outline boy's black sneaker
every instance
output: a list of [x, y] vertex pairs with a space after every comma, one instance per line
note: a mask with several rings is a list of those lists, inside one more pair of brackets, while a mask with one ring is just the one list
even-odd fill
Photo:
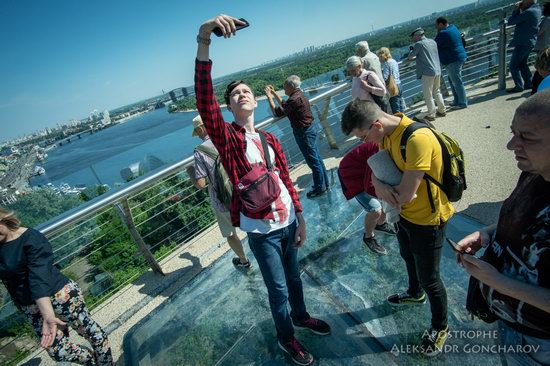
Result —
[[297, 341], [295, 337], [292, 338], [285, 342], [278, 341], [279, 347], [290, 356], [293, 362], [299, 365], [307, 366], [313, 363], [314, 360], [312, 355]]
[[367, 238], [363, 235], [363, 241], [366, 246], [372, 251], [378, 254], [385, 255], [387, 254], [387, 250], [381, 245], [378, 243], [374, 236]]
[[240, 258], [237, 256], [238, 257], [234, 257], [232, 260], [233, 265], [237, 267], [238, 268], [242, 268], [247, 269], [251, 268], [251, 264], [250, 260], [247, 260], [245, 263], [241, 262]]
[[376, 225], [375, 228], [376, 231], [379, 231], [389, 235], [396, 235], [398, 231], [397, 227], [393, 224], [385, 223], [381, 225]]
[[449, 332], [448, 325], [444, 329], [440, 330], [430, 329], [425, 331], [422, 337], [422, 346], [421, 348], [424, 355], [431, 357], [438, 355], [442, 350], [448, 336]]
[[331, 329], [328, 323], [322, 320], [311, 317], [306, 320], [301, 322], [292, 320], [294, 327], [298, 329], [308, 329], [312, 332], [319, 335], [326, 335], [330, 334]]
[[426, 303], [426, 294], [424, 293], [419, 297], [417, 298], [410, 295], [406, 292], [398, 294], [394, 294], [387, 297], [387, 301], [390, 305], [394, 306], [417, 305], [422, 305]]

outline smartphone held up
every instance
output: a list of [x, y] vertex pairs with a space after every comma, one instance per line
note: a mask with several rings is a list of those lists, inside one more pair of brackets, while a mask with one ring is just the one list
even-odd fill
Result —
[[[243, 18], [239, 18], [240, 21], [244, 23], [245, 24], [235, 24], [236, 28], [237, 31], [241, 29], [245, 28], [249, 26], [249, 22]], [[221, 28], [220, 27], [216, 27], [213, 31], [214, 34], [219, 37], [223, 36], [223, 33]]]

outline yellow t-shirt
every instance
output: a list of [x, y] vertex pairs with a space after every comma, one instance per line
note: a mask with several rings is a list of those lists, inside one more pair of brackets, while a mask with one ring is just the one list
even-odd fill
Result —
[[[415, 130], [408, 140], [406, 147], [406, 164], [403, 159], [400, 149], [401, 138], [406, 127], [413, 123], [413, 120], [399, 113], [395, 115], [401, 117], [400, 125], [388, 136], [384, 136], [381, 148], [388, 150], [397, 167], [402, 171], [409, 170], [419, 170], [424, 171], [441, 183], [443, 172], [443, 161], [441, 147], [435, 135], [428, 129]], [[410, 202], [402, 206], [401, 216], [408, 221], [418, 225], [438, 225], [449, 220], [454, 212], [454, 208], [445, 195], [437, 186], [423, 179], [416, 193], [417, 197]], [[435, 208], [435, 213], [431, 210], [426, 184], [430, 184]]]

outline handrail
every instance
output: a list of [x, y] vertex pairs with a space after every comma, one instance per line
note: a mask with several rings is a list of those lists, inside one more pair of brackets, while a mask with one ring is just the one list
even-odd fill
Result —
[[[178, 162], [163, 168], [156, 172], [139, 178], [129, 183], [120, 189], [96, 198], [79, 207], [68, 211], [40, 225], [37, 229], [47, 236], [56, 234], [78, 221], [107, 207], [118, 202], [120, 200], [140, 191], [144, 187], [145, 187], [184, 169], [193, 164], [193, 155]], [[334, 87], [310, 99], [310, 103], [314, 104], [319, 101], [328, 97], [338, 94], [344, 90], [351, 87], [350, 83], [345, 81]], [[264, 128], [283, 119], [285, 117], [268, 117], [256, 124], [256, 128]]]

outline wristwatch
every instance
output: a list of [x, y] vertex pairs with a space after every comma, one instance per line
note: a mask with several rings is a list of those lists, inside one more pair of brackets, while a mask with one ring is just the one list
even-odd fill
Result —
[[208, 46], [209, 45], [211, 44], [211, 39], [202, 37], [198, 34], [196, 39], [197, 41], [197, 43], [201, 43]]

